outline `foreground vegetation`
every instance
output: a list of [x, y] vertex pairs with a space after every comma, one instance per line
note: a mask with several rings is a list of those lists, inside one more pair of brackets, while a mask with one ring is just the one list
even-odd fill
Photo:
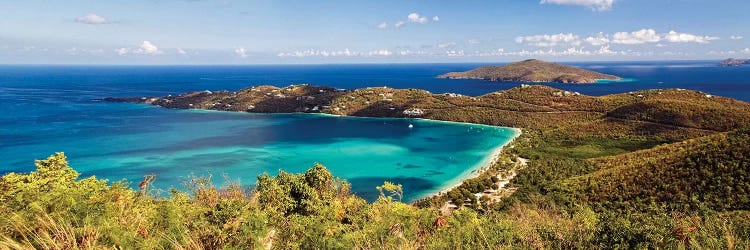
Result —
[[80, 179], [61, 152], [36, 162], [37, 170], [27, 174], [11, 174], [4, 176], [0, 182], [0, 249], [92, 249], [107, 248], [130, 249], [215, 249], [219, 248], [330, 249], [489, 249], [512, 248], [676, 248], [680, 247], [741, 249], [750, 247], [750, 213], [744, 211], [670, 210], [657, 206], [646, 212], [607, 210], [600, 213], [584, 204], [558, 205], [541, 195], [527, 195], [528, 200], [511, 202], [500, 207], [480, 211], [464, 208], [446, 216], [441, 216], [435, 208], [419, 208], [398, 201], [403, 193], [400, 185], [386, 183], [378, 188], [381, 197], [371, 204], [349, 193], [349, 185], [344, 181], [336, 179], [320, 164], [301, 174], [280, 172], [277, 176], [259, 175], [256, 189], [247, 190], [235, 185], [219, 188], [212, 186], [207, 179], [194, 179], [191, 191], [186, 193], [172, 190], [167, 198], [158, 198], [150, 194], [147, 181], [140, 190], [132, 190], [123, 183], [111, 183], [91, 177]]

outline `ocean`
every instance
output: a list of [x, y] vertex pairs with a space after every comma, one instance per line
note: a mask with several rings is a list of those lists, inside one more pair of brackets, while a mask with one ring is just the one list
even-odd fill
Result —
[[[84, 176], [93, 175], [113, 181], [126, 180], [135, 186], [145, 174], [157, 174], [155, 186], [161, 189], [180, 188], [192, 176], [210, 176], [218, 186], [231, 181], [252, 186], [257, 175], [264, 173], [275, 174], [279, 171], [302, 172], [317, 162], [326, 165], [335, 175], [351, 182], [356, 193], [371, 200], [378, 196], [374, 188], [386, 180], [403, 184], [406, 201], [419, 198], [455, 183], [489, 160], [490, 153], [512, 139], [516, 132], [507, 128], [405, 119], [352, 118], [297, 114], [254, 114], [188, 110], [171, 110], [141, 104], [107, 103], [94, 100], [102, 97], [157, 96], [203, 90], [234, 90], [255, 85], [284, 86], [303, 83], [349, 89], [376, 86], [425, 89], [434, 93], [458, 93], [468, 95], [480, 95], [517, 86], [521, 83], [439, 79], [434, 76], [451, 71], [461, 71], [488, 64], [364, 64], [357, 65], [179, 66], [100, 66], [4, 65], [0, 69], [0, 173], [34, 170], [33, 161], [59, 151], [65, 152], [72, 166]], [[718, 61], [690, 61], [686, 62], [616, 62], [568, 63], [575, 66], [625, 77], [631, 81], [585, 85], [547, 84], [554, 87], [590, 95], [601, 95], [656, 88], [686, 88], [750, 102], [750, 67], [717, 67]]]

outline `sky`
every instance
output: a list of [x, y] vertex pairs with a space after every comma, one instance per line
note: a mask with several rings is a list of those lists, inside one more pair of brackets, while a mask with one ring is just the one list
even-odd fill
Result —
[[532, 58], [556, 61], [696, 60], [750, 57], [750, 1], [744, 0], [380, 0], [376, 1], [342, 0], [63, 0], [0, 0], [0, 64], [286, 64], [472, 62], [506, 62]]

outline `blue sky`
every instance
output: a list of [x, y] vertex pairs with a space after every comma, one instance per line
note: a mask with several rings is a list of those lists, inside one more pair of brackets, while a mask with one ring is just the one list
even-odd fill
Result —
[[150, 0], [104, 1], [86, 0], [44, 1], [32, 0], [18, 1], [2, 0], [0, 4], [3, 20], [0, 24], [0, 64], [46, 63], [53, 64], [239, 64], [437, 62], [504, 62], [532, 58], [560, 61], [674, 60], [715, 59], [731, 57], [750, 57], [750, 1], [742, 0], [422, 0], [393, 0], [371, 1], [345, 0]]

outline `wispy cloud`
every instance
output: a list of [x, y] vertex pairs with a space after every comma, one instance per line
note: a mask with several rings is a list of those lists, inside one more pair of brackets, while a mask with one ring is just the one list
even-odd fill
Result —
[[627, 32], [616, 32], [611, 35], [601, 32], [593, 36], [589, 36], [583, 39], [579, 35], [571, 33], [563, 33], [551, 35], [543, 35], [521, 36], [515, 38], [516, 43], [532, 46], [541, 47], [555, 47], [578, 46], [585, 42], [594, 46], [603, 46], [611, 44], [632, 45], [651, 43], [669, 42], [674, 43], [708, 43], [720, 38], [713, 36], [698, 35], [673, 31], [666, 33], [659, 33], [653, 29], [642, 29], [637, 31]]
[[603, 11], [612, 9], [613, 3], [614, 5], [615, 0], [541, 0], [540, 4], [547, 4], [568, 5], [583, 6], [591, 9], [597, 11]]
[[530, 45], [540, 47], [571, 46], [577, 46], [581, 44], [581, 40], [579, 36], [571, 33], [559, 33], [561, 34], [547, 35], [543, 35], [521, 36], [515, 38], [516, 43]]
[[[406, 16], [406, 20], [399, 20], [394, 23], [393, 28], [400, 28], [404, 26], [409, 23], [420, 24], [426, 24], [430, 22], [440, 22], [440, 16], [434, 16], [431, 18], [422, 15], [416, 12], [412, 12]], [[386, 29], [389, 27], [388, 22], [385, 21], [378, 24], [377, 27], [379, 29]]]
[[397, 54], [390, 50], [384, 49], [368, 51], [355, 51], [347, 49], [343, 50], [308, 50], [289, 52], [284, 52], [276, 54], [279, 57], [296, 57], [300, 58], [305, 57], [388, 57]]
[[95, 14], [91, 13], [86, 15], [75, 18], [75, 21], [79, 23], [95, 25], [107, 24], [111, 23], [108, 19], [102, 16]]

